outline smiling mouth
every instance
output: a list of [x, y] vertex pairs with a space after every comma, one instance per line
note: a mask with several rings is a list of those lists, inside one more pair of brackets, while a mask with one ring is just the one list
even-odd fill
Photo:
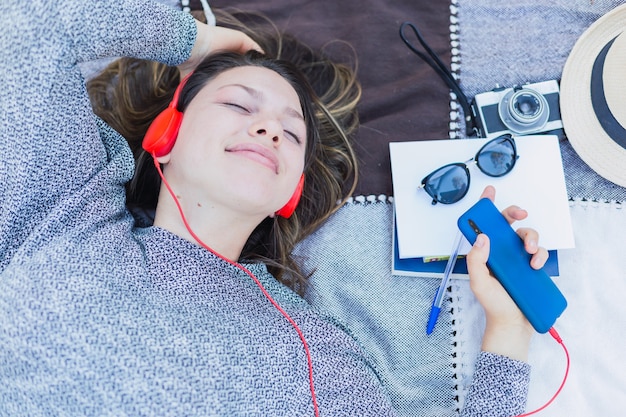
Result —
[[227, 152], [236, 154], [265, 166], [275, 173], [278, 174], [279, 163], [275, 155], [269, 150], [263, 146], [252, 144], [238, 144], [240, 145], [235, 145], [226, 149]]

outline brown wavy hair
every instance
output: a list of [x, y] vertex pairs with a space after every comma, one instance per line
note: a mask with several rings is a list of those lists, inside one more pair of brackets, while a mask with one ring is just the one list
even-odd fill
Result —
[[[275, 70], [289, 81], [299, 94], [304, 113], [310, 112], [310, 122], [307, 126], [309, 147], [305, 156], [305, 180], [302, 198], [294, 214], [288, 219], [279, 217], [267, 218], [254, 230], [243, 249], [240, 261], [264, 262], [277, 279], [301, 294], [305, 291], [306, 278], [291, 255], [296, 244], [315, 230], [351, 196], [358, 180], [357, 159], [352, 144], [352, 139], [358, 127], [358, 116], [356, 107], [361, 95], [361, 87], [356, 77], [355, 63], [340, 63], [330, 59], [322, 51], [316, 51], [289, 35], [281, 33], [271, 21], [261, 14], [232, 10], [214, 10], [219, 25], [240, 30], [255, 40], [264, 51], [264, 56], [252, 53], [237, 57], [233, 54], [222, 54], [208, 58], [196, 70], [183, 89], [179, 106], [181, 112], [203, 85], [223, 70], [240, 65], [259, 65]], [[127, 205], [135, 211], [154, 212], [161, 183], [150, 157], [140, 146], [148, 127], [154, 118], [167, 107], [180, 80], [179, 69], [154, 62], [129, 58], [122, 58], [113, 62], [86, 84], [95, 113], [126, 138], [137, 162], [135, 176], [127, 186]]]

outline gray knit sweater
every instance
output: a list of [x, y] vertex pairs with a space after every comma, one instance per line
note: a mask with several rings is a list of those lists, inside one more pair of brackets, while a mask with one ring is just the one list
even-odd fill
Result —
[[[124, 184], [131, 178], [134, 167], [133, 157], [124, 139], [93, 115], [78, 64], [101, 57], [130, 56], [177, 64], [188, 57], [196, 35], [191, 16], [161, 5], [138, 0], [93, 1], [57, 0], [2, 0], [0, 7], [1, 89], [0, 99], [0, 416], [283, 416], [314, 415], [305, 352], [297, 333], [246, 274], [192, 243], [157, 227], [137, 228], [125, 206]], [[319, 312], [273, 278], [261, 264], [248, 266], [302, 330], [311, 350], [315, 385], [321, 416], [376, 416], [393, 415], [380, 375], [361, 347], [339, 323]], [[490, 354], [482, 354], [464, 412], [466, 416], [515, 414], [523, 409], [528, 381], [529, 366]]]

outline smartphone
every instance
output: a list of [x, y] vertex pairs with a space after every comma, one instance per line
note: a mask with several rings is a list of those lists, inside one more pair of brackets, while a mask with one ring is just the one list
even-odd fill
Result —
[[502, 285], [537, 332], [542, 333], [548, 332], [567, 306], [566, 299], [545, 271], [533, 269], [530, 265], [531, 255], [526, 252], [523, 241], [496, 207], [488, 198], [482, 198], [458, 218], [458, 227], [469, 242], [473, 244], [480, 233], [486, 234], [490, 240], [490, 253], [487, 263], [489, 269]]

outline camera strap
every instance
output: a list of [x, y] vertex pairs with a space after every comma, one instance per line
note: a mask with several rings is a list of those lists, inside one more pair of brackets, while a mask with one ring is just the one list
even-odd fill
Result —
[[[436, 54], [425, 41], [418, 29], [413, 23], [407, 22], [403, 22], [400, 27], [399, 33], [402, 40], [410, 50], [427, 63], [442, 79], [455, 94], [463, 110], [465, 121], [467, 136], [475, 136], [478, 132], [472, 111], [468, 100], [451, 72], [443, 63]], [[404, 32], [406, 27], [411, 28], [420, 43], [428, 55], [417, 49], [407, 38]]]

